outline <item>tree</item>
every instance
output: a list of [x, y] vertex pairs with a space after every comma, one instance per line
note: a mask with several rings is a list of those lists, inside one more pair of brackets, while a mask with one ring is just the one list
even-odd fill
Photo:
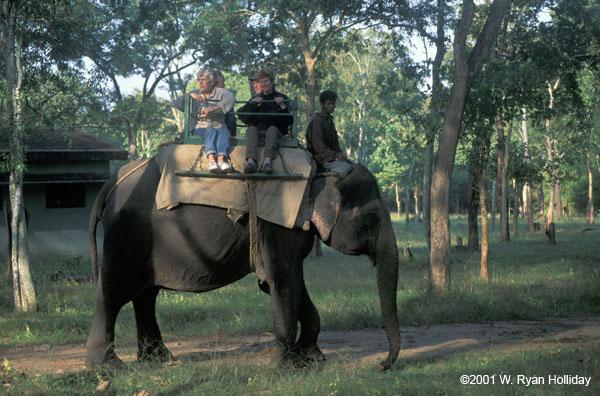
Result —
[[146, 2], [125, 1], [116, 6], [113, 1], [104, 0], [94, 4], [82, 3], [80, 13], [75, 13], [72, 19], [64, 22], [70, 27], [69, 33], [79, 57], [88, 57], [94, 64], [95, 72], [103, 75], [112, 85], [112, 100], [117, 104], [125, 101], [119, 78], [135, 74], [141, 76], [143, 80], [137, 110], [126, 117], [120, 117], [128, 139], [129, 161], [137, 159], [138, 131], [144, 121], [147, 102], [151, 101], [158, 85], [169, 77], [196, 64], [198, 57], [198, 49], [194, 40], [188, 35], [196, 30], [187, 28], [199, 11], [193, 4], [177, 4], [169, 0]]
[[[479, 250], [478, 209], [487, 202], [486, 189], [486, 169], [488, 165], [492, 131], [497, 110], [496, 98], [493, 93], [495, 84], [491, 82], [497, 73], [489, 63], [487, 68], [478, 75], [466, 100], [463, 121], [463, 149], [467, 154], [469, 180], [467, 201], [468, 219], [468, 249], [474, 251]], [[487, 275], [487, 245], [488, 241], [487, 214], [487, 207], [481, 207], [482, 223], [481, 239], [482, 265], [484, 261]], [[482, 217], [485, 209], [486, 218]]]
[[23, 172], [25, 165], [25, 151], [24, 140], [25, 134], [22, 123], [22, 97], [23, 75], [22, 53], [23, 47], [23, 19], [27, 18], [24, 8], [15, 0], [2, 0], [1, 7], [2, 18], [0, 24], [0, 43], [3, 53], [5, 89], [6, 107], [5, 132], [9, 137], [9, 152], [4, 164], [9, 172], [10, 219], [9, 232], [11, 236], [10, 257], [10, 264], [12, 268], [14, 296], [16, 310], [29, 311], [37, 310], [37, 301], [34, 286], [32, 280], [27, 249], [27, 230], [23, 199]]
[[363, 2], [355, 0], [305, 0], [283, 1], [276, 0], [277, 10], [280, 20], [284, 25], [288, 25], [287, 21], [291, 22], [290, 26], [296, 37], [296, 43], [300, 43], [307, 76], [306, 86], [307, 102], [306, 110], [307, 124], [312, 118], [315, 111], [315, 100], [317, 93], [317, 80], [316, 76], [317, 64], [328, 47], [330, 41], [343, 32], [360, 23], [368, 22], [368, 18], [363, 9]]
[[432, 178], [431, 199], [431, 248], [430, 255], [431, 277], [430, 284], [432, 292], [439, 294], [443, 293], [449, 286], [451, 277], [450, 254], [449, 210], [449, 195], [452, 172], [465, 101], [473, 77], [477, 75], [489, 53], [498, 33], [503, 17], [511, 0], [495, 0], [492, 4], [485, 24], [478, 37], [475, 45], [469, 54], [466, 44], [469, 29], [473, 20], [475, 10], [475, 6], [472, 0], [463, 0], [463, 6], [462, 15], [455, 31], [454, 48], [455, 69], [450, 94], [445, 112], [439, 147], [434, 160], [434, 169]]
[[[431, 232], [431, 179], [435, 141], [441, 129], [443, 109], [447, 94], [443, 84], [442, 66], [447, 50], [446, 35], [445, 33], [452, 16], [446, 0], [437, 0], [434, 6], [431, 1], [422, 1], [412, 2], [401, 0], [391, 2], [377, 2], [374, 11], [374, 15], [389, 27], [413, 34], [417, 33], [425, 43], [429, 42], [435, 44], [435, 54], [433, 60], [425, 59], [426, 69], [430, 67], [431, 87], [428, 107], [429, 111], [428, 117], [423, 117], [421, 122], [427, 131], [424, 159], [423, 178], [423, 216], [427, 246], [431, 248], [430, 236]], [[427, 27], [433, 25], [435, 32], [428, 31]]]
[[[527, 221], [527, 227], [529, 232], [532, 233], [535, 231], [533, 217], [533, 201], [532, 196], [531, 185], [527, 180], [523, 186], [523, 207]], [[526, 108], [522, 108], [522, 129], [521, 127], [522, 134], [522, 138], [524, 149], [524, 154], [526, 165], [531, 165], [531, 160], [529, 146], [527, 111]]]
[[[587, 66], [598, 68], [598, 43], [600, 32], [598, 28], [597, 5], [585, 0], [551, 2], [549, 5], [551, 20], [538, 25], [524, 36], [527, 40], [520, 40], [519, 48], [517, 52], [522, 61], [529, 60], [537, 65], [537, 73], [529, 80], [537, 84], [538, 95], [531, 95], [535, 100], [528, 105], [528, 119], [545, 132], [542, 141], [546, 156], [546, 171], [549, 183], [548, 190], [550, 197], [545, 223], [551, 223], [562, 214], [560, 187], [561, 180], [564, 175], [562, 162], [566, 160], [573, 150], [568, 142], [572, 142], [576, 134], [573, 121], [569, 121], [565, 116], [573, 117], [577, 114], [581, 114], [582, 102], [577, 80], [578, 72]], [[585, 142], [585, 136], [577, 136]], [[555, 212], [555, 201], [559, 210]], [[540, 196], [539, 203], [544, 202]]]
[[585, 131], [585, 150], [587, 183], [587, 203], [585, 212], [587, 224], [594, 224], [594, 181], [592, 163], [592, 158], [594, 150], [594, 141], [593, 136], [599, 135], [595, 132], [600, 126], [599, 93], [600, 89], [598, 75], [599, 74], [587, 69], [582, 71], [580, 78], [583, 92], [583, 99], [586, 105], [582, 115], [582, 126]]

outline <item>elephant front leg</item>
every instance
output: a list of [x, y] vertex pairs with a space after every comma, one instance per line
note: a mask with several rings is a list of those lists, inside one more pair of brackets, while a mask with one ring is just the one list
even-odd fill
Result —
[[137, 356], [139, 361], [155, 361], [164, 362], [173, 360], [172, 354], [165, 346], [157, 323], [155, 314], [156, 298], [160, 288], [152, 288], [133, 300], [137, 331], [138, 345], [138, 351]]
[[276, 353], [273, 360], [280, 366], [292, 366], [297, 367], [303, 365], [304, 361], [300, 350], [296, 344], [297, 332], [297, 324], [299, 317], [298, 303], [300, 299], [300, 293], [294, 288], [290, 286], [288, 282], [268, 281], [271, 298], [272, 315], [274, 326], [275, 339], [277, 346]]
[[265, 279], [262, 289], [270, 294], [275, 337], [277, 345], [277, 349], [274, 361], [283, 366], [303, 366], [302, 354], [296, 344], [300, 305], [302, 297], [302, 261], [295, 252], [294, 248], [298, 243], [292, 231], [264, 222], [261, 236], [261, 257], [263, 262]]

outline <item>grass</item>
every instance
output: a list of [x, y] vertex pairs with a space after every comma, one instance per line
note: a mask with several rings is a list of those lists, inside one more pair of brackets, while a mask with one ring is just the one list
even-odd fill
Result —
[[[592, 375], [593, 394], [599, 392], [600, 370], [589, 362], [600, 352], [600, 346], [584, 351], [565, 346], [504, 354], [480, 352], [458, 354], [442, 359], [414, 363], [389, 373], [380, 373], [375, 367], [329, 362], [320, 369], [285, 371], [269, 366], [257, 370], [251, 366], [229, 367], [217, 360], [208, 366], [188, 363], [176, 366], [132, 365], [121, 371], [96, 371], [58, 376], [15, 373], [7, 361], [0, 378], [11, 385], [0, 390], [9, 394], [53, 394], [58, 388], [62, 394], [91, 394], [102, 379], [110, 379], [112, 394], [130, 394], [146, 388], [151, 394], [230, 394], [319, 395], [467, 394], [581, 394], [590, 390], [572, 386], [562, 386], [459, 385], [460, 374], [519, 374], [530, 375], [567, 374]], [[491, 233], [490, 284], [485, 284], [479, 280], [479, 253], [453, 249], [451, 288], [443, 297], [432, 297], [427, 292], [428, 257], [421, 224], [394, 222], [400, 253], [405, 243], [410, 242], [414, 258], [401, 258], [398, 300], [401, 325], [426, 325], [431, 324], [599, 315], [600, 311], [600, 256], [597, 252], [600, 231], [580, 232], [585, 226], [583, 219], [575, 218], [558, 223], [557, 246], [546, 245], [544, 234], [528, 234], [522, 231], [509, 242], [499, 242], [497, 228]], [[54, 271], [75, 275], [91, 275], [89, 260], [77, 256], [33, 261], [32, 269], [40, 306], [38, 313], [18, 313], [13, 310], [11, 282], [5, 278], [0, 281], [0, 350], [19, 346], [56, 345], [85, 342], [94, 311], [94, 296], [92, 283], [74, 284], [64, 280], [51, 281]], [[196, 335], [241, 334], [272, 330], [269, 298], [257, 289], [253, 275], [234, 284], [205, 294], [161, 292], [157, 304], [158, 321], [165, 339]], [[356, 329], [381, 326], [374, 270], [366, 257], [344, 256], [325, 247], [323, 258], [306, 260], [305, 275], [308, 289], [321, 315], [322, 328], [326, 330]], [[130, 303], [121, 311], [117, 324], [117, 342], [122, 345], [135, 345], [135, 321]], [[466, 220], [464, 216], [452, 217], [452, 241], [459, 235], [467, 242]]]
[[[448, 395], [569, 395], [598, 394], [600, 369], [597, 364], [597, 357], [600, 352], [600, 345], [591, 348], [583, 349], [575, 347], [546, 347], [533, 350], [499, 353], [475, 352], [458, 354], [444, 358], [414, 362], [392, 371], [382, 372], [373, 365], [352, 365], [342, 359], [331, 361], [321, 367], [292, 370], [282, 370], [270, 365], [259, 367], [241, 364], [233, 366], [214, 361], [209, 365], [183, 364], [173, 366], [132, 364], [123, 370], [99, 370], [58, 376], [45, 374], [33, 375], [15, 372], [8, 367], [1, 378], [5, 385], [4, 390], [6, 395], [49, 395], [56, 394], [93, 395], [98, 384], [109, 380], [108, 394], [121, 395], [132, 395], [146, 389], [151, 395], [283, 395], [287, 396], [304, 395]], [[549, 375], [566, 375], [591, 377], [590, 386], [576, 385], [556, 385], [547, 383]], [[517, 375], [545, 378], [545, 385], [527, 385], [518, 382]], [[460, 380], [461, 375], [470, 375], [487, 380], [487, 384], [461, 385]], [[510, 376], [512, 384], [501, 384], [501, 376]]]

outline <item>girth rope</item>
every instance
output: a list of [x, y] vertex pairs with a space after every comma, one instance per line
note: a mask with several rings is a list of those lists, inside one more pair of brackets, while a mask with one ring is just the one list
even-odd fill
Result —
[[199, 163], [200, 167], [199, 170], [202, 171], [202, 161], [203, 155], [205, 151], [205, 146], [201, 146], [197, 157], [195, 161], [190, 170], [193, 171], [198, 165]]
[[255, 180], [247, 179], [244, 183], [247, 191], [249, 211], [249, 227], [250, 247], [249, 258], [251, 271], [255, 272], [260, 279], [264, 271], [260, 255], [260, 246], [258, 240], [258, 227], [257, 208], [257, 204], [255, 192], [256, 182]]

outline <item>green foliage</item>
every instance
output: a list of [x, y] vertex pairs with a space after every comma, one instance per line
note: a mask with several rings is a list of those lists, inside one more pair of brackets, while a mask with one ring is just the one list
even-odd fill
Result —
[[[578, 213], [585, 213], [588, 202], [587, 198], [588, 190], [588, 182], [587, 177], [581, 177], [567, 186], [568, 190], [570, 194], [574, 209]], [[600, 183], [595, 182], [593, 186], [593, 205], [595, 209], [595, 213], [598, 213], [598, 209], [600, 208]], [[593, 180], [597, 181], [600, 180], [600, 174], [596, 169], [593, 173]]]

